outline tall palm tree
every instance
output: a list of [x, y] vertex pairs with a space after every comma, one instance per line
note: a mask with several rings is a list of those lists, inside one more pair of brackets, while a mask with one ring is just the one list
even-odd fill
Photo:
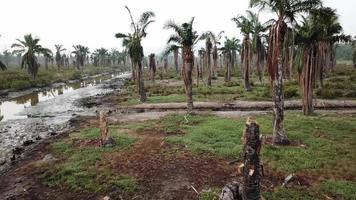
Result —
[[24, 36], [24, 40], [17, 39], [18, 43], [13, 43], [11, 47], [17, 49], [13, 52], [23, 54], [22, 56], [21, 67], [27, 67], [28, 72], [32, 77], [34, 80], [36, 77], [38, 72], [39, 64], [37, 59], [36, 54], [43, 54], [43, 55], [47, 54], [51, 52], [49, 49], [42, 47], [39, 43], [40, 39], [38, 38], [33, 38], [31, 34], [29, 34]]
[[156, 68], [156, 64], [155, 53], [154, 55], [153, 53], [149, 55], [149, 69], [151, 73], [151, 79], [154, 84], [155, 80]]
[[[346, 36], [340, 34], [341, 26], [335, 22], [335, 18], [338, 19], [335, 10], [324, 6], [323, 8], [312, 10], [311, 14], [308, 18], [304, 18], [303, 25], [299, 27], [297, 26], [296, 44], [298, 45], [296, 61], [298, 65], [299, 79], [301, 89], [303, 106], [303, 111], [305, 115], [313, 114], [313, 90], [316, 80], [322, 76], [323, 69], [330, 59], [331, 51], [334, 48], [330, 48], [335, 41], [344, 41], [346, 42], [350, 39]], [[329, 22], [333, 20], [333, 24]]]
[[155, 21], [151, 19], [156, 16], [153, 12], [149, 11], [142, 13], [139, 20], [135, 22], [132, 16], [130, 9], [126, 6], [125, 6], [130, 16], [131, 21], [131, 25], [134, 31], [128, 34], [118, 33], [114, 36], [117, 38], [122, 38], [124, 39], [123, 43], [127, 48], [129, 52], [131, 60], [136, 69], [137, 73], [137, 84], [141, 102], [145, 102], [147, 98], [146, 93], [144, 86], [142, 63], [144, 56], [143, 48], [141, 42], [147, 35], [146, 28], [147, 30], [148, 25]]
[[248, 92], [252, 90], [249, 78], [250, 74], [252, 57], [252, 43], [250, 35], [253, 33], [253, 19], [256, 15], [250, 11], [247, 11], [247, 17], [243, 16], [240, 15], [235, 18], [231, 18], [236, 24], [236, 25], [240, 30], [243, 35], [242, 49], [241, 54], [241, 59], [243, 67], [244, 79], [244, 84], [245, 88]]
[[250, 17], [252, 17], [252, 22], [253, 26], [252, 33], [252, 47], [253, 53], [256, 58], [257, 74], [259, 79], [262, 84], [263, 82], [263, 77], [264, 67], [266, 56], [266, 49], [264, 44], [265, 42], [265, 38], [268, 36], [265, 33], [269, 27], [273, 20], [270, 20], [263, 24], [259, 21], [259, 16], [258, 14], [254, 14]]
[[53, 59], [53, 55], [52, 51], [49, 51], [43, 54], [44, 57], [45, 67], [47, 70], [48, 68], [48, 63], [52, 61]]
[[204, 48], [200, 48], [202, 49], [198, 50], [198, 54], [200, 62], [200, 66], [201, 67], [197, 68], [197, 78], [200, 79], [198, 78], [202, 79], [203, 77], [202, 78], [203, 66], [205, 65], [205, 61], [206, 55], [205, 57], [206, 51]]
[[110, 58], [110, 64], [113, 66], [117, 65], [115, 64], [119, 62], [120, 54], [120, 53], [117, 49], [113, 48], [112, 48], [109, 54]]
[[9, 65], [11, 59], [12, 53], [8, 50], [7, 49], [3, 51], [3, 55], [5, 64], [6, 66], [10, 66]]
[[164, 55], [167, 56], [171, 53], [173, 52], [173, 56], [174, 64], [177, 76], [178, 74], [179, 76], [179, 68], [178, 64], [179, 48], [180, 50], [179, 46], [172, 44], [167, 46], [164, 52]]
[[56, 44], [55, 47], [56, 51], [55, 55], [55, 59], [58, 70], [60, 70], [62, 57], [61, 53], [64, 51], [66, 51], [66, 50], [63, 46], [63, 45]]
[[73, 45], [74, 51], [72, 51], [72, 55], [73, 53], [75, 57], [75, 60], [76, 66], [78, 70], [82, 70], [84, 69], [85, 61], [89, 53], [90, 53], [89, 48], [81, 45]]
[[[205, 48], [207, 53], [205, 54], [207, 58], [208, 79], [208, 85], [211, 86], [211, 80], [214, 75], [215, 77], [215, 73], [217, 73], [218, 63], [218, 47], [216, 46], [220, 45], [220, 41], [224, 31], [222, 31], [218, 34], [214, 34], [213, 32], [209, 31], [204, 33], [203, 33], [200, 38], [202, 40], [206, 39], [205, 40]], [[213, 62], [213, 69], [211, 66], [211, 56], [212, 54]]]
[[225, 82], [229, 82], [231, 81], [233, 57], [233, 52], [240, 51], [241, 49], [240, 40], [236, 38], [232, 38], [230, 39], [226, 37], [225, 36], [225, 41], [223, 47], [219, 49], [222, 53], [224, 55], [225, 65], [226, 66], [225, 71]]
[[354, 69], [356, 69], [356, 37], [355, 37], [352, 43], [352, 56]]
[[270, 29], [267, 59], [268, 71], [270, 75], [273, 88], [273, 100], [274, 104], [273, 108], [274, 112], [273, 141], [277, 144], [283, 144], [285, 145], [290, 143], [284, 128], [284, 105], [283, 82], [283, 76], [285, 65], [289, 59], [288, 53], [289, 49], [288, 44], [288, 27], [286, 22], [287, 14], [293, 10], [296, 13], [308, 12], [312, 8], [319, 4], [320, 0], [298, 0], [297, 4], [291, 4], [297, 0], [250, 0], [250, 7], [260, 7], [260, 9], [270, 8], [277, 16], [277, 21], [275, 21]]
[[175, 32], [168, 40], [167, 44], [174, 44], [182, 48], [183, 66], [182, 65], [183, 76], [185, 87], [185, 91], [187, 99], [187, 111], [189, 115], [193, 110], [192, 84], [192, 73], [194, 62], [194, 56], [193, 49], [196, 44], [199, 40], [199, 36], [193, 28], [194, 16], [190, 21], [181, 25], [176, 24], [174, 21], [168, 21], [164, 26], [165, 29], [171, 29]]

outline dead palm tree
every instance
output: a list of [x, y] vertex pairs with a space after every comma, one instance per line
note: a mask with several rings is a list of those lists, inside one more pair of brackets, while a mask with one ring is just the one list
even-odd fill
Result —
[[43, 54], [43, 55], [47, 54], [51, 52], [49, 49], [43, 47], [39, 44], [38, 44], [40, 40], [39, 38], [33, 38], [31, 34], [29, 34], [24, 36], [24, 40], [17, 39], [18, 43], [12, 44], [11, 48], [16, 48], [16, 50], [14, 50], [14, 53], [19, 53], [23, 54], [22, 57], [21, 66], [22, 68], [27, 67], [28, 72], [32, 77], [34, 80], [36, 77], [38, 72], [39, 66], [39, 64], [37, 59], [36, 54]]
[[133, 29], [133, 33], [126, 34], [120, 33], [115, 34], [115, 38], [123, 38], [123, 45], [126, 46], [130, 55], [131, 61], [135, 67], [137, 72], [137, 84], [141, 102], [145, 102], [147, 98], [146, 93], [144, 86], [142, 63], [144, 56], [143, 48], [141, 44], [142, 39], [147, 36], [146, 28], [147, 30], [148, 25], [154, 22], [154, 20], [150, 20], [156, 15], [150, 11], [142, 13], [139, 20], [136, 23], [133, 19], [130, 9], [126, 6], [125, 6], [130, 16], [131, 21], [131, 25]]
[[289, 52], [288, 41], [288, 27], [286, 22], [287, 14], [292, 11], [296, 14], [297, 13], [308, 12], [312, 8], [320, 4], [320, 0], [298, 0], [298, 3], [292, 4], [297, 0], [250, 0], [250, 7], [260, 7], [260, 9], [264, 9], [267, 7], [277, 14], [278, 19], [275, 21], [270, 29], [267, 59], [268, 71], [270, 75], [273, 88], [273, 100], [274, 104], [273, 108], [274, 112], [273, 139], [275, 144], [289, 144], [290, 142], [284, 128], [284, 105], [283, 82], [283, 75], [285, 66], [289, 59], [288, 52]]
[[182, 48], [183, 66], [182, 65], [184, 83], [185, 85], [185, 91], [187, 99], [187, 111], [189, 115], [193, 110], [192, 84], [192, 73], [194, 62], [194, 55], [192, 50], [195, 44], [199, 41], [198, 39], [199, 37], [197, 33], [193, 28], [194, 17], [190, 22], [179, 25], [172, 21], [168, 21], [164, 26], [165, 29], [172, 29], [175, 33], [171, 35], [167, 43], [170, 44], [174, 44]]

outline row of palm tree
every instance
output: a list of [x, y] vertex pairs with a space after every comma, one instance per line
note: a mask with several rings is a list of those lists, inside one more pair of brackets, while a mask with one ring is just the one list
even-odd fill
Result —
[[[321, 0], [250, 0], [250, 8], [258, 7], [260, 10], [269, 9], [276, 13], [277, 19], [271, 20], [264, 24], [259, 21], [258, 15], [248, 11], [246, 17], [240, 15], [232, 19], [243, 34], [242, 46], [236, 38], [227, 38], [222, 48], [217, 48], [222, 34], [216, 36], [211, 32], [207, 32], [199, 36], [193, 27], [194, 17], [189, 23], [177, 24], [173, 21], [168, 21], [163, 28], [175, 31], [168, 39], [166, 53], [173, 52], [175, 63], [178, 59], [180, 49], [183, 63], [181, 69], [184, 82], [188, 113], [193, 112], [192, 81], [192, 73], [195, 59], [193, 49], [199, 40], [205, 40], [205, 48], [198, 51], [200, 61], [197, 68], [198, 82], [202, 72], [202, 65], [206, 66], [207, 74], [207, 85], [211, 86], [211, 80], [217, 67], [218, 50], [225, 61], [225, 80], [230, 81], [232, 68], [236, 52], [240, 50], [245, 89], [252, 90], [249, 79], [253, 58], [255, 58], [255, 64], [260, 81], [262, 82], [264, 62], [266, 62], [272, 86], [274, 121], [273, 131], [275, 144], [286, 144], [290, 143], [284, 128], [284, 94], [283, 90], [284, 78], [292, 77], [293, 66], [297, 63], [303, 97], [303, 108], [305, 115], [313, 112], [312, 106], [313, 90], [315, 80], [319, 80], [319, 84], [321, 88], [325, 70], [334, 68], [335, 60], [333, 45], [337, 42], [349, 40], [348, 36], [342, 35], [342, 28], [339, 23], [335, 11], [330, 8], [323, 7]], [[141, 44], [142, 38], [146, 36], [145, 30], [148, 24], [154, 21], [149, 20], [153, 15], [145, 13], [141, 16], [142, 23], [134, 23], [130, 10], [126, 7], [130, 15], [134, 32], [129, 34], [115, 34], [119, 38], [124, 38], [124, 45], [128, 49], [131, 60], [135, 65], [132, 70], [134, 75], [137, 74], [139, 92], [142, 103], [146, 100], [144, 92], [142, 76], [142, 66], [143, 50]], [[304, 18], [302, 25], [298, 25], [297, 20], [298, 16]], [[211, 66], [211, 55], [213, 55], [214, 70]], [[306, 13], [308, 17], [304, 17]], [[176, 64], [177, 73], [178, 68]]]

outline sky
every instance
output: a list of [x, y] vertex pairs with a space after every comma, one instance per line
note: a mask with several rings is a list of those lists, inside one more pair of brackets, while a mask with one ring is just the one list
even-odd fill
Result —
[[[6, 49], [10, 49], [11, 45], [17, 38], [21, 39], [25, 34], [32, 33], [32, 35], [40, 38], [40, 44], [53, 50], [55, 44], [63, 44], [68, 51], [72, 51], [72, 46], [76, 44], [81, 44], [87, 46], [92, 50], [103, 47], [108, 49], [115, 48], [121, 50], [121, 40], [115, 38], [114, 34], [118, 32], [126, 33], [130, 31], [130, 21], [129, 16], [124, 6], [126, 5], [130, 7], [135, 19], [139, 18], [140, 14], [145, 11], [154, 11], [156, 15], [156, 22], [150, 25], [147, 30], [148, 36], [144, 39], [142, 44], [146, 54], [151, 53], [159, 53], [164, 49], [167, 39], [172, 32], [171, 30], [163, 30], [163, 26], [166, 21], [170, 19], [180, 23], [188, 21], [194, 16], [195, 20], [194, 25], [199, 34], [209, 30], [217, 33], [223, 30], [228, 37], [241, 37], [240, 31], [236, 27], [231, 18], [244, 13], [248, 8], [249, 0], [222, 0], [218, 1], [206, 0], [202, 1], [192, 0], [178, 0], [174, 1], [168, 0], [59, 0], [0, 0], [0, 36], [0, 52]], [[344, 28], [346, 34], [356, 35], [356, 13], [354, 9], [356, 6], [356, 0], [324, 0], [324, 5], [336, 8], [340, 17], [340, 21]], [[262, 22], [275, 16], [267, 11], [263, 11], [260, 15]]]

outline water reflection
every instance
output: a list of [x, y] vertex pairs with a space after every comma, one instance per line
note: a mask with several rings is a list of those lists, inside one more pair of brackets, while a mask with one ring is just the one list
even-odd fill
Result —
[[0, 101], [0, 123], [2, 121], [3, 117], [3, 115], [1, 113], [1, 105], [2, 103]]
[[61, 86], [57, 88], [54, 88], [39, 92], [35, 92], [25, 95], [16, 98], [10, 101], [6, 101], [2, 103], [0, 101], [0, 120], [4, 121], [14, 119], [23, 119], [28, 117], [24, 115], [19, 115], [19, 113], [28, 107], [37, 105], [40, 102], [55, 98], [57, 96], [65, 94], [81, 88], [95, 86], [103, 81], [115, 76], [116, 75], [110, 75], [108, 76], [100, 77], [93, 79], [80, 82], [71, 83]]

